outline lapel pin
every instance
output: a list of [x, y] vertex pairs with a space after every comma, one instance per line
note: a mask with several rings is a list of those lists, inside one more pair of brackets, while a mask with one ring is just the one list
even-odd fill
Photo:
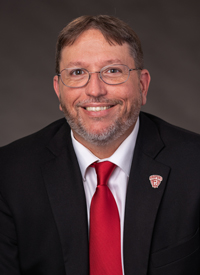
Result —
[[161, 176], [157, 175], [151, 175], [149, 178], [151, 184], [153, 188], [158, 188], [160, 184], [163, 179]]

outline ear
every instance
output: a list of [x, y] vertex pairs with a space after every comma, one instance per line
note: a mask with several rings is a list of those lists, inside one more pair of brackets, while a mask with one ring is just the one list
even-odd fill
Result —
[[[59, 83], [59, 79], [57, 75], [55, 75], [53, 79], [53, 84], [55, 92], [60, 102], [60, 96]], [[60, 103], [59, 106], [59, 108], [62, 112], [62, 108]]]
[[140, 74], [140, 87], [142, 95], [142, 105], [145, 105], [147, 100], [147, 95], [150, 82], [151, 78], [149, 73], [148, 70], [144, 69], [143, 69]]
[[58, 75], [55, 75], [53, 79], [53, 84], [54, 90], [59, 100], [60, 96], [59, 87], [59, 82]]

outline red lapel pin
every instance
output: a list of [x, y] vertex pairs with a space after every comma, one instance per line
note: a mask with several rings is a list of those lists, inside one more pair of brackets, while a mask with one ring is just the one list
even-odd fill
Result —
[[157, 175], [151, 175], [149, 178], [151, 184], [153, 188], [158, 188], [160, 184], [163, 179], [161, 176]]

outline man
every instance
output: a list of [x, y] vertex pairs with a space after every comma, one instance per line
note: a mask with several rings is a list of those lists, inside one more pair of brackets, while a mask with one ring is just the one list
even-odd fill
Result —
[[[154, 116], [140, 112], [141, 106], [145, 104], [150, 80], [149, 72], [143, 68], [143, 55], [139, 39], [129, 26], [115, 17], [107, 16], [83, 16], [73, 21], [63, 29], [58, 38], [56, 57], [56, 75], [54, 79], [54, 88], [60, 102], [60, 108], [64, 113], [66, 118], [53, 123], [37, 133], [1, 148], [0, 199], [0, 274], [24, 274], [59, 275], [82, 274], [169, 275], [200, 275], [199, 231], [200, 175], [199, 163], [200, 147], [200, 136], [175, 127]], [[108, 174], [105, 165], [112, 166], [106, 185], [102, 179], [102, 174]], [[102, 200], [99, 208], [98, 193]]]

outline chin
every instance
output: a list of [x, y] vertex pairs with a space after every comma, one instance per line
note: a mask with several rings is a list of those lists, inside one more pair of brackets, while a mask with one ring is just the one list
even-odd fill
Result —
[[129, 135], [134, 126], [136, 122], [140, 111], [141, 105], [141, 97], [133, 102], [131, 110], [127, 113], [120, 117], [115, 118], [115, 119], [110, 125], [106, 125], [106, 123], [102, 124], [98, 119], [89, 125], [84, 121], [82, 117], [74, 118], [61, 101], [63, 113], [64, 112], [67, 121], [71, 128], [81, 139], [86, 141], [86, 143], [90, 143], [99, 146], [103, 146], [108, 145], [115, 141], [124, 135], [124, 139]]

